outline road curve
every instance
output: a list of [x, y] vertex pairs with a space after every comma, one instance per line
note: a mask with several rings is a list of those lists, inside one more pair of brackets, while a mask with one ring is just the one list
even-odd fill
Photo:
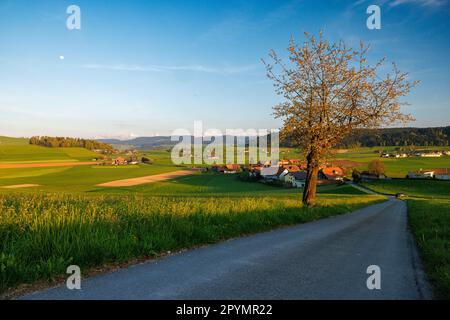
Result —
[[[26, 295], [21, 299], [427, 299], [432, 298], [431, 290], [424, 273], [414, 242], [408, 229], [405, 203], [394, 199], [384, 202], [348, 214], [232, 240], [132, 266], [124, 269], [82, 280], [82, 290], [70, 290], [62, 286]], [[379, 265], [381, 272], [381, 289], [368, 290], [366, 283], [369, 276], [366, 272], [369, 265]]]

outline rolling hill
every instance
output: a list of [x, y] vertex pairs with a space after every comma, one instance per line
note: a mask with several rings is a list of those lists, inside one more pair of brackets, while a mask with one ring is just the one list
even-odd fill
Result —
[[88, 161], [98, 156], [98, 154], [84, 148], [51, 148], [28, 144], [28, 139], [24, 138], [15, 138], [0, 136], [0, 162], [5, 163], [17, 163], [40, 162], [54, 162], [77, 161]]

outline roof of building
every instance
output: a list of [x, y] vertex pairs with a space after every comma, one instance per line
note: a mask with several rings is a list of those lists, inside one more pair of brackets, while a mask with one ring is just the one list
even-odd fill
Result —
[[329, 179], [341, 178], [344, 177], [344, 173], [342, 169], [339, 167], [324, 167], [326, 168], [322, 168], [322, 173]]
[[290, 165], [283, 165], [283, 168], [287, 169], [290, 172], [295, 172], [300, 171], [300, 168], [296, 165], [288, 164]]
[[240, 165], [238, 164], [226, 164], [225, 167], [227, 170], [236, 170], [240, 169]]
[[305, 171], [298, 171], [293, 173], [295, 180], [306, 180], [307, 174], [307, 172]]

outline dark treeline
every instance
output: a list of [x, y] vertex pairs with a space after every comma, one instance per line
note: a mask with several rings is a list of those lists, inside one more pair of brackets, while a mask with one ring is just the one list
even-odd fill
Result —
[[[359, 129], [354, 131], [350, 136], [346, 137], [338, 147], [346, 147], [344, 148], [359, 147], [388, 146], [446, 146], [450, 145], [450, 126], [444, 127], [416, 128], [394, 128], [372, 129]], [[285, 139], [281, 143], [282, 146], [294, 146], [289, 139]]]
[[48, 147], [80, 147], [85, 148], [90, 150], [94, 150], [99, 149], [107, 151], [112, 151], [115, 149], [111, 145], [101, 142], [95, 140], [83, 139], [79, 138], [59, 137], [39, 136], [35, 136], [30, 138], [29, 143], [35, 145], [43, 146]]

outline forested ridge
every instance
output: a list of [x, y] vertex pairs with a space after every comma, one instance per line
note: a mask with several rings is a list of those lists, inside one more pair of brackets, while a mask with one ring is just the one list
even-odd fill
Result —
[[[446, 146], [450, 145], [450, 126], [444, 127], [414, 128], [394, 128], [372, 129], [358, 129], [344, 139], [338, 146], [347, 148], [356, 147], [390, 146]], [[284, 138], [281, 142], [281, 146], [294, 146], [294, 143], [288, 138]]]
[[112, 151], [115, 149], [111, 145], [98, 141], [94, 140], [77, 138], [63, 137], [36, 136], [30, 138], [29, 143], [33, 145], [37, 145], [47, 147], [78, 147], [85, 148], [91, 150], [98, 150], [96, 149], [107, 151]]

